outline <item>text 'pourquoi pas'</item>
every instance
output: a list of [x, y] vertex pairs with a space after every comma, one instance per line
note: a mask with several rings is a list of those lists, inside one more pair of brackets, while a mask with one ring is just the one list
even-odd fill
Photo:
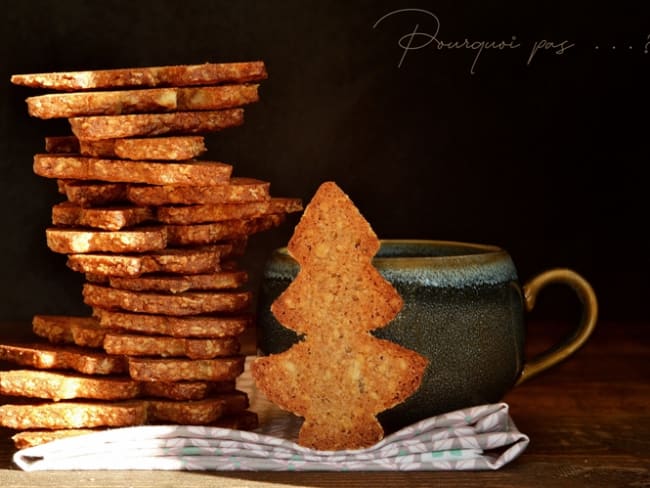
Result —
[[[441, 23], [437, 15], [428, 10], [413, 8], [406, 8], [392, 11], [379, 18], [372, 27], [377, 29], [381, 24], [386, 23], [392, 18], [400, 16], [411, 16], [414, 22], [410, 28], [411, 30], [400, 36], [397, 43], [402, 52], [397, 67], [402, 67], [408, 54], [412, 51], [422, 50], [428, 47], [440, 51], [466, 50], [474, 53], [470, 67], [470, 74], [476, 74], [478, 62], [482, 54], [487, 51], [508, 51], [522, 48], [522, 46], [514, 35], [508, 40], [471, 40], [467, 38], [451, 41], [442, 39], [440, 35]], [[530, 66], [538, 54], [549, 53], [556, 55], [561, 55], [576, 45], [568, 40], [557, 41], [553, 40], [541, 39], [533, 42], [528, 51], [526, 65]], [[428, 24], [423, 26], [420, 22]]]

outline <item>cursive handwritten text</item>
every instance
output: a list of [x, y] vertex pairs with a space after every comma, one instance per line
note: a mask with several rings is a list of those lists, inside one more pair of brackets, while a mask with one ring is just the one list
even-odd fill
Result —
[[406, 8], [392, 11], [379, 18], [375, 23], [373, 28], [377, 28], [380, 23], [393, 16], [404, 14], [423, 14], [428, 16], [432, 26], [431, 30], [427, 32], [420, 31], [420, 24], [415, 24], [412, 31], [405, 34], [399, 38], [398, 43], [399, 47], [402, 48], [402, 54], [397, 66], [402, 67], [408, 52], [425, 48], [431, 45], [436, 49], [441, 50], [459, 50], [464, 49], [474, 51], [474, 55], [470, 70], [473, 75], [475, 73], [478, 61], [485, 50], [497, 50], [516, 49], [520, 47], [520, 44], [516, 42], [516, 36], [512, 36], [510, 40], [491, 41], [481, 40], [470, 40], [466, 38], [461, 41], [447, 41], [439, 38], [441, 24], [439, 18], [434, 13], [427, 10], [414, 8]]
[[[471, 51], [473, 56], [470, 68], [470, 73], [475, 75], [479, 60], [486, 51], [509, 51], [519, 49], [521, 45], [514, 34], [507, 40], [471, 40], [467, 38], [460, 40], [446, 40], [440, 36], [441, 22], [437, 15], [428, 10], [416, 8], [405, 8], [389, 12], [378, 19], [373, 26], [373, 30], [392, 17], [410, 15], [415, 22], [410, 30], [399, 37], [397, 43], [401, 50], [401, 55], [397, 65], [399, 69], [404, 65], [406, 58], [409, 53], [429, 47], [439, 51], [464, 50]], [[539, 40], [534, 42], [528, 56], [526, 65], [530, 66], [537, 54], [541, 52], [549, 52], [559, 56], [575, 45], [567, 40], [558, 41], [546, 40]]]

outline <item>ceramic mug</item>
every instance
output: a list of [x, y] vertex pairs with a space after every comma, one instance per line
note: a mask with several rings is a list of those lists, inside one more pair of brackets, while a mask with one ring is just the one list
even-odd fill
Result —
[[[596, 297], [590, 284], [574, 271], [567, 269], [554, 269], [543, 272], [521, 286], [512, 258], [503, 248], [487, 245], [446, 241], [416, 240], [382, 240], [380, 250], [372, 261], [375, 267], [397, 290], [405, 301], [402, 310], [388, 325], [372, 332], [376, 337], [390, 340], [428, 357], [429, 363], [419, 389], [403, 403], [377, 415], [385, 429], [390, 431], [438, 414], [466, 407], [499, 401], [509, 389], [556, 364], [576, 351], [589, 337], [595, 326], [598, 310]], [[553, 281], [573, 287], [583, 304], [582, 319], [569, 337], [546, 352], [527, 360], [524, 354], [526, 326], [525, 314], [533, 308], [538, 292]], [[271, 305], [298, 274], [299, 266], [283, 247], [274, 251], [265, 265], [258, 302], [258, 352], [263, 355], [282, 352], [300, 339], [295, 332], [280, 325], [269, 309]]]

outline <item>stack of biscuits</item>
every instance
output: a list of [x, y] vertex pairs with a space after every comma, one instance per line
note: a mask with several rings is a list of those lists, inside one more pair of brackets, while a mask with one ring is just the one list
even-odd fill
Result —
[[258, 83], [268, 77], [263, 61], [18, 75], [11, 77], [14, 84], [55, 91], [27, 98], [29, 115], [45, 119], [67, 118], [73, 134], [46, 138], [44, 153], [34, 156], [34, 173], [55, 180], [64, 199], [52, 207], [52, 226], [45, 231], [49, 249], [67, 255], [67, 267], [84, 274], [83, 301], [93, 309], [90, 316], [35, 315], [32, 326], [37, 339], [31, 344], [0, 344], [0, 358], [21, 368], [0, 372], [0, 395], [12, 396], [12, 403], [0, 406], [0, 426], [18, 431], [13, 439], [19, 448], [94, 429], [157, 423], [215, 425], [249, 430], [257, 425], [256, 413], [250, 412], [247, 394], [236, 389], [236, 380], [245, 367], [240, 338], [253, 323], [250, 311], [251, 293], [246, 287], [248, 275], [238, 264], [251, 235], [280, 225], [289, 213], [303, 210], [300, 199], [271, 197], [269, 182], [233, 176], [231, 164], [198, 159], [206, 151], [204, 135], [243, 124], [244, 106], [259, 100]]

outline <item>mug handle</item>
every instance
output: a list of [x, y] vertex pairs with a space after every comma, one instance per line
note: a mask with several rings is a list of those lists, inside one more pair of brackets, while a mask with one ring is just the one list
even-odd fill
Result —
[[524, 303], [526, 311], [530, 312], [533, 308], [538, 294], [542, 288], [551, 283], [560, 283], [570, 285], [577, 294], [583, 305], [582, 317], [577, 327], [561, 342], [547, 351], [541, 353], [526, 361], [521, 374], [516, 383], [518, 385], [562, 361], [572, 354], [583, 345], [592, 333], [596, 324], [598, 313], [598, 305], [595, 293], [590, 284], [579, 274], [569, 269], [559, 268], [543, 272], [529, 280], [523, 287]]

